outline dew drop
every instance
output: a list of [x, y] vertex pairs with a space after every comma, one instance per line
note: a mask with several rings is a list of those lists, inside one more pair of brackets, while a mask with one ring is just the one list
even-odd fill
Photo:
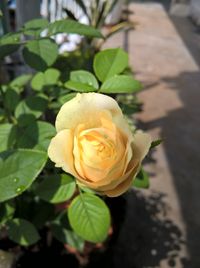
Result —
[[17, 186], [16, 193], [18, 194], [22, 193], [24, 191], [25, 187], [26, 186], [19, 186], [18, 188]]
[[16, 183], [19, 181], [19, 178], [16, 178], [13, 180], [15, 184]]
[[20, 193], [21, 192], [21, 188], [19, 186], [16, 190], [16, 193]]

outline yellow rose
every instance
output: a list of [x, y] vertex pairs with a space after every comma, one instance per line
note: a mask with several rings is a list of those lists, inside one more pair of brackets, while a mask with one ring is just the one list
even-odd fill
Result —
[[56, 119], [56, 125], [57, 135], [52, 139], [48, 149], [48, 154], [51, 160], [56, 163], [56, 167], [60, 167], [66, 172], [71, 174], [76, 178], [78, 183], [86, 186], [108, 196], [112, 197], [117, 196], [125, 192], [130, 186], [133, 180], [140, 168], [141, 162], [149, 150], [151, 142], [150, 136], [140, 131], [136, 131], [134, 135], [131, 132], [127, 123], [124, 118], [120, 108], [114, 99], [106, 95], [95, 93], [84, 93], [82, 94], [77, 94], [76, 97], [64, 104], [61, 108]]

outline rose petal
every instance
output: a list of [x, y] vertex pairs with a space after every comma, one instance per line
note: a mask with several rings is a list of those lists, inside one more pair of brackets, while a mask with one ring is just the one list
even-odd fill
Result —
[[89, 126], [94, 124], [94, 122], [97, 127], [101, 124], [100, 121], [99, 113], [102, 113], [103, 109], [111, 113], [112, 117], [118, 116], [122, 116], [122, 112], [117, 103], [114, 99], [105, 95], [96, 93], [85, 93], [81, 94], [77, 94], [75, 98], [65, 103], [61, 108], [57, 116], [56, 121], [56, 128], [58, 132], [64, 129], [74, 129], [77, 125], [85, 123]]
[[134, 172], [132, 173], [132, 170], [135, 170], [136, 167], [141, 164], [142, 161], [148, 152], [149, 149], [151, 145], [151, 139], [150, 135], [143, 132], [139, 130], [135, 134], [133, 140], [134, 138], [134, 140], [131, 147], [132, 147], [132, 157], [127, 167], [126, 173], [123, 176], [113, 179], [113, 177], [108, 175], [108, 178], [100, 182], [103, 184], [96, 184], [96, 187], [101, 191], [114, 190], [119, 185], [123, 183], [123, 181], [127, 180], [127, 176], [129, 176], [129, 174], [132, 174], [132, 179], [135, 176]]
[[74, 163], [73, 156], [73, 152], [72, 154], [73, 148], [73, 134], [71, 130], [62, 130], [52, 139], [48, 148], [48, 155], [51, 160], [56, 163], [55, 166], [57, 167], [61, 167], [64, 171], [73, 175], [77, 177], [78, 175], [75, 171], [73, 161]]
[[129, 177], [128, 179], [124, 181], [115, 188], [112, 190], [106, 191], [103, 193], [109, 197], [116, 197], [126, 192], [129, 188], [132, 182], [133, 178], [134, 177]]
[[149, 149], [151, 144], [151, 139], [148, 134], [138, 131], [133, 135], [116, 101], [110, 97], [102, 94], [94, 93], [84, 93], [82, 94], [77, 94], [75, 98], [63, 105], [56, 119], [56, 127], [58, 134], [51, 141], [48, 151], [49, 157], [55, 162], [57, 167], [61, 167], [65, 171], [75, 176], [80, 183], [109, 196], [118, 196], [127, 190], [138, 171], [142, 161]]
[[127, 179], [125, 180], [112, 190], [105, 191], [104, 194], [108, 196], [109, 197], [116, 197], [126, 192], [129, 188], [134, 178], [137, 174], [139, 172], [140, 166], [141, 165], [136, 165], [138, 166], [134, 168], [130, 173]]
[[133, 150], [133, 156], [134, 158], [140, 160], [138, 161], [142, 161], [147, 154], [150, 148], [152, 140], [150, 135], [140, 130], [137, 130], [133, 137], [133, 146], [132, 144]]

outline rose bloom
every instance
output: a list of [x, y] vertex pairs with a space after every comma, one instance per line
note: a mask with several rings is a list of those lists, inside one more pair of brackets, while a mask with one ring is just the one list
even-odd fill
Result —
[[151, 139], [149, 135], [137, 130], [132, 134], [127, 122], [124, 118], [121, 110], [116, 101], [112, 98], [103, 94], [93, 93], [84, 93], [78, 94], [71, 100], [65, 103], [61, 108], [57, 116], [55, 126], [56, 124], [57, 135], [52, 139], [48, 149], [48, 154], [51, 160], [55, 162], [55, 166], [61, 168], [66, 172], [71, 174], [77, 179], [77, 183], [81, 185], [86, 186], [100, 193], [111, 197], [118, 196], [125, 192], [130, 186], [134, 178], [137, 174], [141, 166], [141, 162], [149, 150], [151, 143]]

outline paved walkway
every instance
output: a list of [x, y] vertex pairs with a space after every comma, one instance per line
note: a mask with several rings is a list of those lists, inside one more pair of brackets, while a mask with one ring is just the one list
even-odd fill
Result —
[[155, 151], [147, 161], [146, 168], [151, 174], [151, 190], [128, 194], [127, 198], [130, 208], [127, 215], [125, 226], [120, 235], [120, 244], [116, 248], [116, 267], [136, 268], [155, 267], [173, 267], [200, 268], [200, 71], [199, 67], [200, 59], [200, 35], [195, 32], [195, 28], [187, 18], [169, 17], [163, 6], [157, 3], [145, 4], [131, 4], [129, 9], [135, 13], [130, 15], [130, 19], [138, 23], [137, 30], [128, 32], [128, 35], [118, 34], [108, 41], [106, 47], [113, 47], [117, 44], [127, 49], [130, 56], [130, 63], [134, 68], [136, 75], [146, 87], [139, 95], [140, 100], [144, 103], [144, 111], [137, 116], [139, 123], [143, 129], [147, 129], [151, 134], [153, 138], [161, 137], [165, 138], [165, 142]]

